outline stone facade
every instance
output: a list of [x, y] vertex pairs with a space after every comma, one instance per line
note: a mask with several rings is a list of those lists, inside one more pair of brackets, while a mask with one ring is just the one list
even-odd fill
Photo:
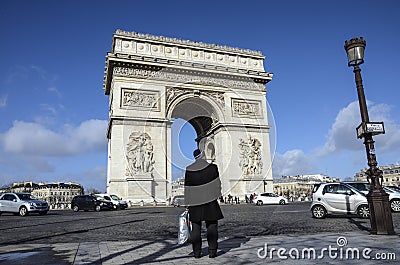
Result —
[[265, 184], [268, 191], [272, 191], [272, 175], [266, 97], [266, 85], [272, 78], [272, 74], [264, 71], [264, 57], [260, 52], [236, 48], [117, 30], [113, 37], [111, 52], [107, 53], [104, 86], [104, 93], [109, 96], [109, 124], [107, 135], [109, 144], [108, 159], [107, 192], [115, 194], [134, 203], [168, 202], [172, 196], [171, 127], [174, 118], [181, 118], [190, 123], [196, 131], [198, 147], [204, 151], [208, 160], [218, 165], [224, 194], [240, 196], [254, 192], [263, 192]]
[[32, 191], [32, 195], [33, 195], [39, 199], [46, 201], [49, 205], [51, 209], [64, 209], [71, 208], [71, 202], [74, 196], [83, 194], [83, 187], [79, 184], [70, 182], [66, 183], [61, 183], [39, 183], [37, 188]]
[[[379, 169], [382, 170], [383, 174], [383, 183], [381, 184], [388, 186], [400, 186], [400, 165], [391, 165], [387, 166], [378, 166]], [[355, 174], [354, 180], [361, 181], [367, 181], [367, 176], [366, 171], [369, 169], [365, 168], [361, 170], [359, 170], [361, 171]]]
[[4, 192], [25, 192], [30, 193], [35, 189], [39, 187], [39, 185], [38, 184], [31, 181], [23, 181], [21, 182], [13, 182], [11, 186], [5, 186], [4, 188], [0, 189], [0, 194]]
[[312, 190], [314, 185], [319, 183], [334, 182], [340, 181], [340, 178], [331, 178], [328, 176], [321, 174], [312, 174], [310, 175], [284, 176], [278, 179], [274, 179], [274, 183], [273, 185], [275, 193], [285, 197], [292, 201], [297, 200], [311, 200]]

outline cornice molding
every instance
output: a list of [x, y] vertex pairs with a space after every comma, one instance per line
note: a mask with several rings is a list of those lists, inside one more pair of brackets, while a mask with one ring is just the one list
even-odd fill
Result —
[[218, 51], [246, 54], [246, 55], [264, 57], [260, 51], [239, 48], [206, 43], [193, 41], [161, 36], [157, 36], [149, 34], [145, 34], [136, 32], [131, 32], [118, 29], [115, 33], [115, 36], [121, 36], [135, 38], [148, 41], [152, 41], [168, 43], [172, 44], [188, 46], [201, 48], [205, 49], [220, 50]]

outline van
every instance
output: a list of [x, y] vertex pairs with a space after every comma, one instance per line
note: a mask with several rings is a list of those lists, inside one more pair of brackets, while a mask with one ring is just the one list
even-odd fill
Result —
[[96, 196], [99, 196], [104, 198], [105, 200], [110, 201], [113, 203], [115, 209], [120, 209], [122, 210], [127, 208], [128, 206], [127, 202], [121, 198], [114, 194], [96, 194]]

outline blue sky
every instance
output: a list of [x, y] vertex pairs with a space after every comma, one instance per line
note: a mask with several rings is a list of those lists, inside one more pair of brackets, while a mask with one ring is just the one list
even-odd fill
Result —
[[[371, 121], [385, 121], [386, 134], [375, 137], [378, 163], [382, 165], [399, 163], [400, 131], [399, 87], [397, 77], [399, 72], [400, 52], [398, 48], [400, 40], [400, 1], [288, 1], [208, 1], [24, 1], [3, 1], [0, 10], [1, 57], [0, 68], [0, 186], [19, 180], [50, 181], [76, 181], [88, 188], [105, 189], [107, 161], [107, 140], [105, 134], [108, 116], [108, 99], [102, 91], [105, 55], [111, 48], [112, 34], [118, 29], [249, 49], [259, 50], [266, 56], [265, 71], [274, 73], [274, 77], [267, 87], [267, 97], [274, 119], [273, 128], [276, 132], [273, 171], [274, 177], [293, 174], [321, 173], [340, 178], [351, 177], [367, 164], [362, 140], [357, 140], [355, 130], [360, 122], [360, 117], [353, 71], [347, 65], [347, 59], [343, 46], [346, 39], [363, 36], [366, 40], [365, 64], [361, 66], [366, 96], [368, 101]], [[184, 154], [189, 155], [192, 149], [186, 138], [193, 137], [193, 129], [186, 125], [179, 138]]]

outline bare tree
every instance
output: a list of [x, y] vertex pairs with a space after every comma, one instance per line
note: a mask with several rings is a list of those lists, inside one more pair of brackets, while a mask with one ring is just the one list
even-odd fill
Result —
[[87, 190], [83, 193], [88, 194], [97, 194], [102, 193], [102, 192], [95, 188], [89, 187], [91, 188], [84, 189]]

